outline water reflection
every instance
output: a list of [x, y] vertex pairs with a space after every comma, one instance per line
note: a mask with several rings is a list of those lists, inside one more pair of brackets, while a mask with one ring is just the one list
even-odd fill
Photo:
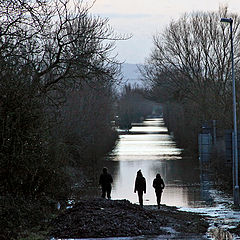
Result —
[[114, 185], [113, 183], [112, 198], [115, 199], [127, 199], [134, 203], [137, 203], [137, 194], [133, 193], [134, 187], [134, 183], [137, 172], [140, 168], [147, 182], [147, 193], [144, 197], [144, 204], [156, 204], [155, 193], [152, 186], [152, 182], [158, 172], [161, 174], [166, 184], [166, 187], [163, 193], [162, 199], [162, 203], [170, 206], [187, 207], [197, 207], [207, 204], [201, 193], [200, 174], [198, 163], [196, 160], [189, 158], [181, 158], [181, 152], [182, 150], [178, 148], [164, 125], [162, 118], [157, 118], [153, 119], [149, 119], [140, 124], [135, 124], [128, 134], [121, 135], [118, 144], [110, 156], [105, 163], [111, 168], [117, 165], [117, 170], [113, 171]]

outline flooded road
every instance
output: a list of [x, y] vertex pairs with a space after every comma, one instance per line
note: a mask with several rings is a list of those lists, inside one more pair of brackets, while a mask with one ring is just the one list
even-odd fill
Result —
[[[240, 239], [228, 233], [223, 229], [234, 228], [239, 224], [240, 212], [232, 210], [231, 205], [233, 204], [231, 196], [227, 196], [214, 188], [211, 178], [208, 172], [201, 172], [198, 159], [188, 158], [182, 158], [181, 155], [182, 150], [177, 147], [172, 137], [168, 132], [165, 126], [162, 118], [146, 119], [142, 124], [135, 124], [127, 134], [122, 134], [116, 147], [105, 163], [109, 168], [113, 176], [114, 181], [112, 192], [112, 199], [127, 199], [133, 203], [138, 203], [137, 194], [133, 193], [135, 179], [137, 171], [141, 169], [147, 183], [147, 192], [144, 196], [144, 205], [155, 205], [156, 201], [155, 194], [152, 183], [157, 173], [160, 173], [165, 182], [166, 186], [163, 192], [161, 203], [170, 206], [176, 206], [181, 210], [201, 213], [207, 216], [211, 225], [208, 237], [212, 236], [212, 239]], [[213, 238], [212, 231], [217, 236]], [[216, 234], [222, 234], [222, 238]], [[226, 238], [223, 235], [226, 234]]]
[[[239, 224], [240, 212], [232, 210], [232, 196], [227, 196], [221, 192], [215, 189], [208, 172], [201, 171], [198, 159], [194, 159], [190, 157], [181, 157], [182, 150], [177, 147], [172, 136], [168, 132], [165, 126], [162, 118], [153, 118], [145, 120], [142, 124], [135, 124], [128, 133], [122, 132], [119, 137], [119, 140], [111, 154], [107, 156], [100, 166], [97, 166], [93, 163], [88, 167], [91, 168], [93, 179], [88, 190], [82, 195], [98, 197], [101, 195], [100, 188], [95, 188], [98, 184], [98, 178], [101, 172], [102, 167], [106, 166], [113, 177], [112, 194], [112, 199], [126, 199], [133, 203], [138, 203], [138, 198], [136, 193], [134, 193], [134, 184], [137, 172], [140, 168], [146, 180], [147, 186], [147, 192], [144, 196], [144, 205], [156, 205], [156, 198], [152, 183], [157, 173], [160, 173], [165, 182], [166, 187], [163, 192], [161, 203], [170, 206], [176, 206], [180, 210], [200, 213], [206, 216], [210, 224], [209, 233], [206, 239], [216, 239], [220, 240], [235, 239], [240, 239], [224, 229], [234, 228]], [[183, 236], [182, 238], [173, 235], [171, 239], [190, 239], [188, 240], [203, 239], [198, 236], [189, 237]], [[159, 236], [155, 237], [143, 237], [143, 239], [164, 239]], [[113, 239], [136, 239], [135, 238], [115, 238]]]
[[[167, 238], [172, 239], [195, 240], [199, 239], [226, 240], [235, 240], [240, 239], [240, 237], [230, 233], [228, 230], [237, 226], [240, 221], [240, 212], [232, 209], [232, 196], [227, 196], [223, 193], [215, 189], [210, 177], [209, 173], [200, 169], [198, 160], [190, 157], [186, 158], [181, 157], [182, 150], [177, 147], [172, 136], [169, 135], [162, 118], [146, 119], [142, 124], [135, 124], [129, 133], [122, 133], [115, 148], [109, 156], [107, 156], [100, 166], [93, 163], [88, 166], [89, 170], [94, 178], [90, 183], [85, 193], [81, 193], [81, 197], [99, 197], [101, 193], [100, 188], [97, 188], [98, 184], [98, 178], [101, 172], [102, 167], [106, 165], [113, 177], [112, 194], [112, 199], [126, 199], [133, 203], [138, 203], [137, 194], [134, 193], [134, 184], [137, 171], [141, 169], [147, 183], [147, 192], [144, 196], [144, 205], [156, 205], [155, 193], [152, 184], [153, 180], [158, 172], [160, 173], [165, 182], [166, 186], [163, 192], [161, 203], [170, 206], [176, 206], [179, 210], [200, 213], [205, 216], [210, 225], [207, 235], [195, 235], [173, 232]], [[122, 240], [149, 239], [166, 239], [166, 235], [162, 236], [148, 236], [126, 237], [99, 238], [97, 239]], [[146, 206], [146, 208], [154, 208], [154, 206]]]
[[111, 162], [118, 162], [118, 170], [113, 172], [114, 181], [112, 193], [112, 199], [127, 199], [134, 203], [137, 203], [137, 195], [133, 192], [136, 173], [140, 168], [147, 182], [147, 192], [144, 196], [144, 205], [151, 205], [156, 204], [155, 194], [152, 183], [157, 173], [160, 173], [166, 184], [162, 197], [162, 203], [170, 206], [185, 207], [203, 207], [213, 203], [203, 192], [203, 187], [202, 187], [198, 160], [190, 158], [182, 158], [181, 155], [182, 150], [178, 148], [172, 138], [168, 133], [167, 129], [164, 125], [162, 118], [157, 118], [153, 119], [148, 119], [141, 124], [135, 124], [129, 132], [129, 134], [120, 135], [120, 139], [116, 147], [110, 156]]

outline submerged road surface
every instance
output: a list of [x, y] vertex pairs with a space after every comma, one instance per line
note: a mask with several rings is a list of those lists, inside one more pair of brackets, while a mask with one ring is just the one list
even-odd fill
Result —
[[112, 162], [118, 162], [118, 170], [114, 172], [114, 181], [112, 193], [112, 199], [127, 199], [134, 203], [138, 202], [137, 195], [133, 192], [136, 173], [140, 168], [147, 182], [147, 192], [144, 196], [144, 205], [151, 205], [156, 204], [155, 194], [152, 183], [157, 173], [160, 173], [166, 184], [162, 197], [162, 203], [170, 206], [185, 207], [204, 207], [212, 203], [211, 197], [203, 193], [204, 189], [202, 185], [198, 160], [190, 158], [182, 158], [181, 155], [182, 150], [177, 148], [172, 136], [169, 135], [167, 129], [164, 125], [162, 117], [153, 119], [147, 119], [141, 124], [135, 124], [129, 132], [129, 134], [120, 135], [120, 139], [110, 158]]
[[[144, 196], [144, 205], [155, 205], [156, 201], [155, 194], [152, 183], [157, 173], [160, 173], [165, 182], [166, 186], [163, 192], [161, 203], [170, 206], [175, 206], [184, 211], [197, 212], [205, 215], [209, 220], [211, 226], [209, 230], [209, 234], [208, 239], [240, 239], [224, 229], [234, 228], [240, 223], [240, 212], [231, 210], [232, 198], [214, 189], [210, 176], [207, 172], [201, 171], [198, 160], [191, 157], [182, 158], [181, 155], [182, 150], [177, 147], [172, 136], [168, 132], [165, 126], [162, 118], [146, 119], [142, 124], [135, 124], [128, 133], [124, 132], [120, 136], [119, 140], [115, 148], [110, 155], [105, 158], [102, 166], [107, 166], [113, 177], [112, 194], [112, 199], [126, 199], [133, 203], [138, 203], [138, 198], [136, 193], [134, 193], [134, 184], [137, 171], [141, 169], [147, 183], [147, 192]], [[98, 176], [101, 172], [101, 167], [93, 164], [90, 166], [94, 168], [95, 181], [85, 194], [95, 196], [99, 196], [99, 189], [97, 189]], [[202, 239], [197, 236], [190, 237], [182, 236], [173, 236], [168, 239]], [[119, 238], [122, 239], [165, 239], [160, 237], [156, 237], [133, 238]]]
[[[172, 136], [168, 132], [165, 126], [162, 118], [152, 118], [144, 121], [143, 123], [134, 125], [128, 134], [122, 134], [116, 147], [105, 163], [113, 170], [113, 176], [114, 180], [112, 192], [112, 199], [127, 199], [134, 203], [138, 203], [137, 194], [133, 193], [134, 187], [134, 183], [137, 172], [140, 168], [147, 182], [147, 192], [144, 196], [144, 205], [156, 205], [155, 193], [152, 186], [152, 182], [158, 172], [165, 181], [166, 187], [163, 192], [161, 203], [170, 206], [176, 206], [181, 210], [201, 213], [207, 216], [211, 225], [209, 231], [213, 239], [240, 239], [238, 237], [228, 234], [225, 229], [236, 227], [240, 221], [240, 212], [231, 210], [232, 198], [214, 189], [211, 179], [207, 172], [201, 171], [198, 159], [194, 159], [190, 157], [186, 158], [181, 157], [182, 150], [177, 147]], [[222, 237], [217, 236], [219, 232]], [[211, 234], [214, 233], [215, 237]]]

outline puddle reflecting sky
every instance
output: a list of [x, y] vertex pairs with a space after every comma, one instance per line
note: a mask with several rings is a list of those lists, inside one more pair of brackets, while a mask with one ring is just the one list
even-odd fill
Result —
[[166, 184], [162, 197], [162, 203], [170, 206], [185, 207], [199, 207], [208, 204], [207, 196], [202, 193], [205, 191], [201, 183], [198, 161], [190, 158], [183, 159], [180, 155], [182, 150], [176, 147], [175, 143], [164, 125], [162, 118], [147, 119], [143, 124], [134, 125], [129, 134], [120, 135], [120, 139], [115, 149], [110, 156], [113, 164], [117, 162], [118, 164], [118, 170], [113, 172], [114, 182], [112, 192], [112, 199], [127, 199], [134, 203], [138, 203], [137, 194], [133, 193], [136, 173], [140, 168], [147, 182], [147, 192], [144, 196], [144, 204], [151, 205], [156, 203], [155, 194], [152, 183], [157, 173], [161, 174]]

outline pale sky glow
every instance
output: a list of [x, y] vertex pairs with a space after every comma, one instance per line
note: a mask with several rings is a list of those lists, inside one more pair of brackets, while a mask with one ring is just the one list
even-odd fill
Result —
[[173, 19], [178, 19], [184, 12], [203, 11], [217, 11], [221, 5], [227, 5], [230, 11], [237, 13], [240, 12], [240, 0], [162, 0], [96, 0], [96, 1], [90, 12], [96, 15], [109, 19], [110, 25], [114, 28], [117, 33], [124, 34], [133, 34], [133, 36], [130, 40], [122, 41], [117, 44], [118, 59], [127, 63], [137, 63], [135, 64], [143, 63], [146, 57], [148, 57], [153, 46], [152, 41], [152, 37], [155, 33], [163, 30], [169, 23]]

